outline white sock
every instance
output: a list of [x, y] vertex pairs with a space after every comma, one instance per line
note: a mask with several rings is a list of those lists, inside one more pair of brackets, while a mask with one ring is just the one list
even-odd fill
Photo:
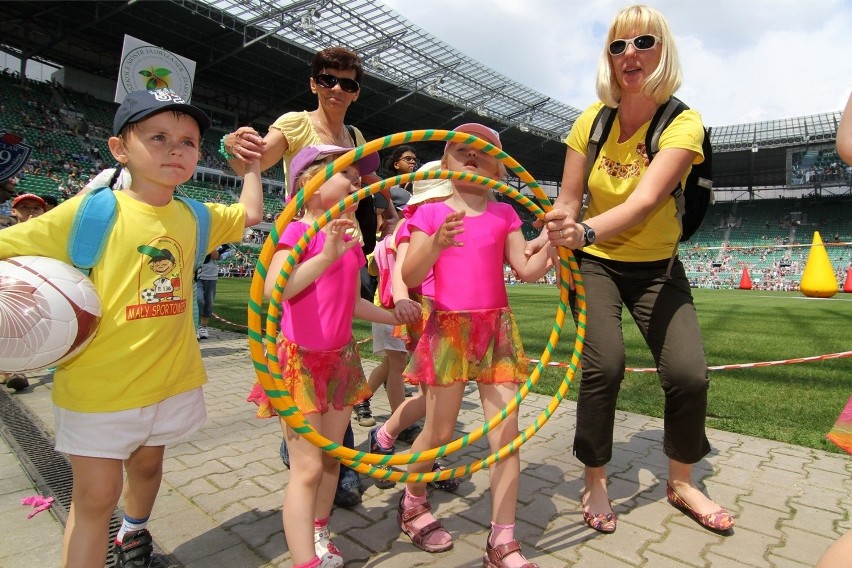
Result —
[[149, 517], [142, 519], [134, 519], [124, 514], [122, 524], [116, 536], [115, 542], [118, 544], [122, 543], [124, 535], [128, 532], [141, 530], [146, 528], [149, 518]]

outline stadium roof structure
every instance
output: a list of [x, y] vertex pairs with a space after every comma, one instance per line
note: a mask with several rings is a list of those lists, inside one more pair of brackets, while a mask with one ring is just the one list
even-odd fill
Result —
[[[318, 49], [342, 44], [356, 51], [365, 62], [365, 78], [358, 101], [351, 107], [346, 120], [359, 126], [368, 139], [402, 131], [432, 128], [448, 129], [463, 122], [480, 121], [500, 131], [507, 150], [540, 181], [559, 183], [566, 149], [562, 141], [581, 110], [537, 92], [481, 64], [428, 33], [377, 0], [151, 0], [0, 2], [0, 20], [5, 21], [1, 49], [18, 57], [76, 68], [113, 81], [117, 76], [123, 38], [126, 33], [197, 62], [193, 102], [209, 111], [221, 128], [230, 129], [240, 124], [252, 124], [262, 132], [283, 112], [316, 108], [316, 99], [307, 88], [311, 57]], [[757, 148], [777, 148], [833, 141], [840, 112], [803, 117], [711, 128], [713, 147], [719, 152], [745, 152]]]

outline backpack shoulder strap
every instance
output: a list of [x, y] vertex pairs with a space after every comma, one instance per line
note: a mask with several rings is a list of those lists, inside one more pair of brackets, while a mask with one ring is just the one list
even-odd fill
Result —
[[[664, 131], [678, 115], [689, 108], [687, 105], [675, 97], [671, 97], [667, 102], [659, 107], [651, 121], [646, 136], [646, 150], [650, 162], [659, 151], [659, 141], [661, 136]], [[671, 194], [675, 200], [677, 216], [682, 226], [682, 218], [685, 212], [685, 199], [682, 186], [679, 182]]]
[[350, 124], [346, 124], [345, 126], [347, 130], [354, 147], [357, 147], [358, 145], [356, 134], [356, 130], [354, 126]]
[[651, 121], [646, 136], [646, 148], [649, 160], [652, 160], [654, 155], [659, 152], [659, 140], [663, 132], [679, 114], [690, 108], [676, 97], [671, 97], [668, 102], [659, 107]]
[[[679, 114], [690, 108], [676, 97], [671, 97], [666, 103], [660, 106], [652, 119], [647, 132], [645, 143], [649, 161], [659, 152], [659, 140], [663, 132]], [[671, 269], [679, 248], [678, 243], [683, 232], [683, 219], [686, 209], [686, 201], [683, 187], [679, 182], [671, 194], [675, 202], [677, 220], [681, 229], [666, 271], [667, 279], [671, 274]]]
[[602, 141], [605, 142], [612, 128], [615, 118], [617, 114], [616, 109], [604, 105], [598, 112], [592, 124], [587, 150], [584, 177], [584, 191], [580, 210], [578, 214], [577, 221], [582, 220], [589, 206], [590, 196], [588, 181], [595, 163], [600, 152]]
[[110, 187], [101, 187], [93, 190], [84, 196], [72, 223], [67, 246], [68, 255], [73, 265], [87, 275], [102, 256], [108, 237], [116, 220], [117, 201]]
[[207, 252], [207, 247], [209, 240], [211, 220], [209, 211], [204, 204], [194, 199], [175, 194], [175, 198], [183, 203], [191, 210], [196, 221], [196, 247], [195, 270], [198, 270], [204, 262]]

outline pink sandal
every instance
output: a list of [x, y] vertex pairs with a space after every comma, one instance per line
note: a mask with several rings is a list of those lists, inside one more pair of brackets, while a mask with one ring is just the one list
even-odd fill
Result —
[[[486, 542], [486, 552], [483, 558], [483, 568], [505, 568], [504, 559], [511, 554], [518, 553], [521, 557], [525, 559], [521, 551], [521, 546], [519, 542], [515, 540], [500, 545], [492, 546], [490, 542], [490, 534]], [[520, 568], [539, 568], [539, 565], [531, 562], [527, 562]]]
[[443, 552], [452, 549], [454, 544], [452, 540], [444, 544], [430, 544], [428, 541], [428, 536], [437, 531], [444, 531], [449, 537], [449, 534], [438, 519], [417, 530], [413, 526], [413, 521], [423, 515], [431, 511], [431, 506], [428, 502], [422, 505], [418, 505], [410, 508], [404, 508], [403, 504], [405, 496], [404, 491], [398, 507], [398, 523], [400, 528], [411, 540], [414, 545], [422, 550], [431, 553]]

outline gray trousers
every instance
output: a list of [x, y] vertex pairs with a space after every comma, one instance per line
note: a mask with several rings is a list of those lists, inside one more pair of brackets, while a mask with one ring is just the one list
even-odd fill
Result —
[[664, 423], [664, 452], [670, 458], [683, 463], [696, 463], [711, 450], [705, 431], [709, 378], [697, 316], [686, 274], [679, 259], [674, 260], [670, 278], [665, 277], [669, 260], [641, 263], [612, 261], [578, 253], [587, 302], [587, 323], [578, 400], [574, 453], [583, 464], [590, 467], [602, 466], [611, 461], [616, 401], [624, 375], [625, 349], [622, 331], [622, 305], [631, 313], [652, 353], [657, 366], [665, 398]]

